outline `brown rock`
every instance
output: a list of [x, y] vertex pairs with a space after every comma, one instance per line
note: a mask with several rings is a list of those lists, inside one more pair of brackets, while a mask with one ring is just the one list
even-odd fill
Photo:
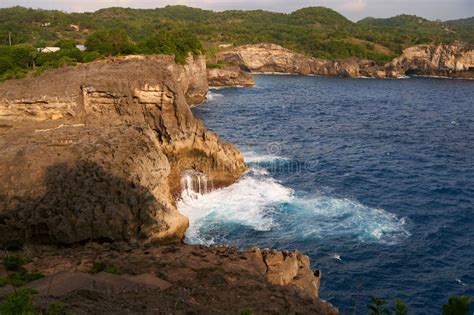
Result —
[[374, 61], [365, 60], [361, 60], [354, 58], [333, 61], [310, 57], [303, 55], [273, 44], [258, 44], [254, 45], [247, 45], [229, 49], [221, 52], [217, 55], [218, 60], [237, 65], [245, 71], [261, 73], [283, 73], [309, 75], [308, 74], [331, 76], [347, 76], [354, 77], [359, 76], [362, 69], [375, 65]]
[[308, 295], [314, 297], [319, 297], [320, 279], [320, 271], [313, 272], [310, 266], [309, 257], [301, 254], [297, 251], [293, 252], [280, 252], [266, 249], [263, 253], [263, 259], [267, 268], [266, 275], [269, 282], [278, 285], [295, 285]]
[[[238, 314], [242, 308], [252, 308], [256, 314], [339, 314], [336, 308], [318, 298], [311, 286], [314, 276], [309, 267], [309, 258], [296, 252], [281, 252], [265, 250], [263, 254], [256, 248], [243, 252], [223, 246], [209, 248], [204, 246], [178, 245], [163, 245], [123, 252], [105, 249], [108, 246], [76, 246], [66, 253], [63, 248], [56, 249], [43, 246], [37, 251], [33, 245], [29, 251], [37, 257], [31, 266], [41, 272], [51, 269], [50, 260], [57, 267], [57, 256], [70, 261], [62, 266], [71, 266], [69, 270], [58, 270], [54, 276], [38, 280], [42, 285], [31, 283], [42, 292], [49, 290], [54, 293], [54, 300], [64, 303], [66, 310], [71, 310], [74, 314], [159, 313], [185, 314], [192, 312], [202, 314]], [[102, 273], [94, 275], [78, 272], [79, 264], [82, 260], [105, 261], [125, 273], [121, 276]], [[289, 283], [281, 285], [272, 283], [269, 279], [264, 257], [270, 262], [270, 274]], [[44, 306], [45, 295], [41, 292], [35, 301]], [[278, 276], [276, 269], [283, 274]], [[295, 275], [295, 261], [297, 266]]]
[[403, 51], [402, 55], [396, 58], [391, 62], [384, 66], [389, 77], [395, 77], [407, 74], [412, 74], [430, 76], [460, 77], [465, 78], [474, 78], [474, 50], [469, 48], [461, 44], [456, 45], [420, 45], [408, 48]]
[[462, 44], [452, 45], [419, 45], [405, 49], [402, 55], [383, 66], [377, 65], [374, 61], [351, 58], [333, 61], [310, 57], [289, 50], [277, 45], [269, 44], [259, 44], [255, 45], [247, 45], [224, 50], [217, 55], [219, 60], [237, 65], [244, 70], [252, 72], [260, 72], [300, 74], [305, 75], [310, 74], [328, 76], [340, 76], [357, 77], [362, 76], [373, 77], [382, 79], [388, 77], [398, 77], [407, 74], [469, 78], [474, 78], [474, 50]]
[[[192, 66], [175, 65], [169, 56], [119, 58], [49, 71], [38, 77], [8, 81], [0, 85], [0, 125], [8, 125], [13, 127], [0, 129], [0, 171], [4, 179], [0, 182], [1, 245], [10, 246], [23, 242], [60, 243], [68, 244], [93, 240], [131, 241], [135, 239], [164, 242], [182, 239], [189, 220], [177, 212], [175, 198], [180, 192], [180, 179], [182, 172], [190, 169], [204, 173], [219, 187], [234, 182], [246, 170], [242, 155], [231, 145], [223, 142], [192, 115], [185, 96], [195, 100], [200, 80], [207, 82], [205, 73]], [[187, 73], [201, 73], [202, 78], [185, 80]], [[64, 119], [52, 120], [52, 115], [62, 115]]]
[[148, 273], [147, 273], [135, 276], [126, 276], [128, 275], [122, 276], [129, 280], [136, 283], [148, 288], [153, 289], [157, 289], [162, 291], [167, 289], [171, 287], [173, 285], [167, 281], [160, 279], [153, 275]]
[[223, 69], [208, 69], [207, 74], [209, 85], [214, 87], [235, 86], [250, 87], [255, 85], [255, 80], [251, 75], [246, 72], [242, 71], [239, 67], [235, 66], [231, 66]]

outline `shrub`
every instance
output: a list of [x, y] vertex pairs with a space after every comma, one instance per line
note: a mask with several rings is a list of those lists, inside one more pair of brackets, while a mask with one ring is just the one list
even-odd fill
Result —
[[112, 274], [121, 274], [120, 270], [115, 266], [111, 264], [107, 263], [103, 261], [96, 261], [98, 262], [94, 262], [94, 264], [92, 268], [92, 273], [106, 272]]
[[116, 29], [110, 30], [101, 30], [96, 32], [88, 37], [85, 44], [89, 51], [95, 51], [101, 54], [111, 56], [125, 54], [132, 54], [135, 50], [134, 44], [131, 42], [127, 34], [124, 30]]
[[15, 292], [7, 296], [2, 304], [0, 304], [0, 314], [5, 315], [18, 315], [37, 314], [32, 304], [33, 296], [37, 291], [27, 288], [23, 288], [18, 290]]
[[20, 271], [25, 263], [25, 261], [22, 257], [16, 256], [9, 256], [11, 255], [7, 256], [3, 259], [3, 264], [8, 271]]
[[207, 63], [207, 68], [210, 69], [221, 69], [225, 67], [225, 64], [223, 63]]
[[371, 299], [372, 303], [368, 306], [369, 312], [370, 315], [386, 315], [391, 314], [390, 310], [389, 310], [386, 305], [388, 303], [384, 300], [380, 298], [376, 297], [371, 297]]
[[253, 309], [249, 307], [247, 307], [240, 310], [240, 315], [252, 315], [253, 313]]
[[46, 312], [46, 315], [57, 315], [61, 314], [64, 308], [64, 304], [61, 302], [56, 302], [58, 301], [50, 303]]
[[453, 296], [448, 299], [448, 304], [443, 305], [442, 314], [445, 315], [467, 315], [469, 310], [469, 306], [472, 301], [472, 298], [467, 296]]

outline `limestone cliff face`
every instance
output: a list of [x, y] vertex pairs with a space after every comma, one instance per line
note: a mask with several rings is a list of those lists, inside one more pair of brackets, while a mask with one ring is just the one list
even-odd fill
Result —
[[333, 61], [309, 57], [289, 50], [277, 45], [269, 44], [258, 44], [238, 47], [222, 51], [218, 55], [218, 59], [227, 62], [232, 63], [247, 71], [254, 72], [269, 72], [299, 74], [305, 75], [312, 74], [316, 75], [353, 77], [364, 76], [379, 78], [393, 77], [395, 78], [407, 74], [429, 75], [474, 78], [474, 50], [461, 45], [421, 45], [405, 49], [402, 55], [383, 66], [379, 66], [373, 61], [354, 58]]
[[411, 74], [456, 77], [474, 77], [474, 50], [461, 45], [418, 45], [404, 50], [401, 56], [396, 58], [391, 62], [384, 66], [388, 76], [395, 77], [407, 73]]
[[[177, 212], [174, 196], [180, 193], [179, 180], [182, 172], [191, 169], [205, 173], [219, 185], [227, 185], [235, 181], [246, 170], [242, 155], [231, 145], [221, 141], [192, 115], [186, 100], [201, 101], [207, 87], [205, 65], [201, 59], [191, 61], [185, 66], [177, 65], [167, 56], [147, 57], [133, 56], [49, 71], [36, 78], [9, 81], [0, 85], [0, 171], [2, 178], [0, 185], [0, 232], [2, 245], [20, 244], [24, 242], [61, 243], [67, 244], [95, 240], [141, 240], [162, 242], [181, 239], [188, 225], [188, 219]], [[201, 76], [188, 79], [188, 75]]]
[[246, 87], [250, 87], [255, 85], [255, 79], [248, 73], [243, 71], [237, 66], [230, 66], [222, 69], [208, 69], [207, 74], [209, 85], [214, 87], [237, 86]]
[[206, 64], [206, 60], [204, 56], [200, 56], [194, 57], [190, 54], [187, 59], [185, 65], [181, 66], [174, 66], [172, 67], [177, 77], [177, 81], [184, 93], [189, 104], [199, 104], [206, 100], [206, 96], [208, 91], [208, 82], [206, 76], [207, 69]]
[[269, 72], [298, 74], [307, 75], [309, 74], [335, 76], [358, 76], [361, 70], [367, 68], [375, 66], [374, 62], [366, 60], [359, 60], [355, 58], [344, 60], [333, 61], [309, 57], [289, 50], [277, 45], [271, 44], [259, 44], [255, 45], [248, 45], [234, 48], [220, 52], [217, 57], [220, 60], [240, 66], [244, 70], [252, 72]]

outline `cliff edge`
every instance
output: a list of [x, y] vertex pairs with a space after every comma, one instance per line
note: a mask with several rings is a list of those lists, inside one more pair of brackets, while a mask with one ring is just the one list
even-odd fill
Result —
[[359, 77], [360, 76], [380, 78], [395, 78], [407, 75], [439, 76], [461, 78], [474, 78], [474, 50], [461, 44], [457, 45], [419, 45], [405, 49], [401, 55], [385, 65], [377, 65], [374, 61], [355, 58], [336, 60], [328, 60], [305, 56], [277, 45], [264, 43], [253, 45], [246, 45], [221, 51], [216, 57], [220, 61], [234, 64], [246, 71], [257, 73], [285, 73], [306, 75], [310, 74], [328, 76]]
[[202, 102], [207, 92], [205, 61], [191, 59], [186, 66], [177, 65], [168, 56], [130, 56], [49, 71], [38, 77], [7, 81], [0, 86], [0, 172], [3, 178], [0, 184], [0, 242], [2, 246], [12, 246], [26, 242], [71, 244], [95, 240], [119, 241], [136, 239], [152, 242], [164, 242], [182, 239], [188, 224], [188, 219], [177, 212], [175, 198], [180, 192], [180, 179], [183, 171], [192, 170], [207, 174], [216, 187], [227, 185], [237, 180], [246, 168], [241, 153], [231, 145], [222, 141], [193, 116], [186, 100]]
[[[206, 67], [202, 57], [188, 58], [187, 65], [176, 65], [169, 56], [129, 56], [48, 71], [37, 77], [8, 81], [0, 85], [0, 172], [3, 176], [0, 186], [0, 246], [8, 251], [0, 252], [3, 261], [14, 251], [28, 262], [23, 268], [27, 271], [41, 272], [45, 277], [23, 285], [36, 290], [35, 305], [39, 310], [52, 301], [61, 301], [66, 309], [78, 314], [98, 313], [103, 314], [160, 312], [210, 314], [238, 313], [242, 308], [250, 307], [262, 313], [293, 313], [338, 314], [337, 309], [319, 298], [321, 272], [312, 270], [308, 258], [300, 253], [253, 249], [243, 252], [227, 247], [206, 247], [180, 244], [188, 225], [188, 219], [177, 211], [175, 199], [180, 195], [182, 174], [205, 174], [215, 187], [226, 186], [236, 181], [247, 168], [237, 148], [222, 141], [193, 116], [189, 104], [204, 101], [208, 86]], [[9, 282], [11, 272], [0, 267], [0, 292], [0, 302], [17, 291]], [[112, 273], [95, 270], [102, 266], [113, 266]]]

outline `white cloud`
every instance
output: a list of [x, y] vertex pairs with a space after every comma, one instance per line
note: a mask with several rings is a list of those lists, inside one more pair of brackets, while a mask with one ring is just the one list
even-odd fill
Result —
[[365, 0], [350, 0], [343, 3], [339, 6], [339, 9], [344, 12], [360, 12], [365, 10], [367, 6], [367, 4]]

